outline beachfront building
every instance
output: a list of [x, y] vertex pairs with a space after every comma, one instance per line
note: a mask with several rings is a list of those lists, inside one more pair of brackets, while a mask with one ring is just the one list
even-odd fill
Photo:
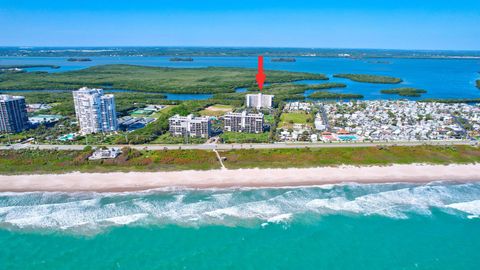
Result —
[[235, 132], [258, 133], [262, 133], [264, 126], [264, 115], [261, 113], [248, 113], [244, 111], [240, 113], [235, 113], [231, 112], [226, 114], [224, 117], [224, 130], [227, 131]]
[[264, 108], [272, 108], [274, 95], [267, 95], [260, 93], [256, 94], [247, 94], [246, 97], [246, 107], [261, 109]]
[[118, 130], [114, 95], [103, 93], [103, 89], [93, 89], [84, 87], [76, 91], [73, 91], [76, 117], [80, 126], [80, 133], [85, 134], [105, 132], [112, 132]]
[[174, 136], [185, 136], [201, 138], [208, 138], [211, 133], [211, 122], [209, 117], [195, 117], [191, 114], [187, 116], [181, 116], [177, 114], [169, 119], [169, 129], [170, 133]]
[[28, 127], [28, 119], [25, 101], [25, 98], [22, 96], [0, 95], [0, 133], [16, 133], [22, 131]]
[[100, 148], [96, 149], [88, 159], [91, 160], [111, 159], [113, 159], [115, 158], [122, 153], [121, 149], [119, 148], [113, 147], [111, 148]]

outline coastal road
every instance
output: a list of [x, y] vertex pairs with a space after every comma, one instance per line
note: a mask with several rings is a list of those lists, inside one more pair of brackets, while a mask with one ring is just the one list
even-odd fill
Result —
[[[365, 147], [388, 146], [409, 146], [432, 145], [476, 145], [477, 142], [465, 140], [453, 140], [451, 141], [415, 141], [393, 142], [358, 142], [326, 143], [284, 143], [262, 144], [200, 144], [178, 145], [157, 145], [153, 144], [145, 145], [108, 145], [108, 147], [123, 147], [127, 146], [139, 150], [173, 150], [184, 149], [207, 150], [215, 150], [250, 149], [271, 149], [294, 148], [326, 148], [349, 147]], [[4, 145], [0, 145], [0, 150], [12, 149], [16, 150], [29, 148], [31, 149], [54, 150], [83, 150], [86, 145], [63, 145], [41, 144], [15, 144], [10, 146]]]

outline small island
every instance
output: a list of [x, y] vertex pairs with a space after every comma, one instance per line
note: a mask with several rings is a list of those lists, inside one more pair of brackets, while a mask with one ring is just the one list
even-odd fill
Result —
[[367, 63], [376, 64], [390, 64], [392, 63], [388, 61], [376, 60], [369, 60], [371, 61], [367, 61]]
[[318, 91], [309, 95], [308, 98], [313, 99], [362, 99], [364, 96], [360, 94], [350, 94], [334, 93], [323, 91]]
[[33, 68], [47, 68], [58, 69], [61, 67], [57, 65], [40, 64], [36, 65], [35, 64], [29, 65], [30, 64], [26, 64], [24, 65], [0, 65], [0, 69], [13, 69], [18, 68], [16, 69]]
[[402, 82], [403, 80], [399, 78], [388, 76], [377, 75], [359, 74], [336, 74], [332, 76], [338, 78], [344, 78], [349, 79], [353, 81], [360, 82], [368, 83], [389, 84], [397, 84]]
[[0, 65], [0, 74], [4, 74], [7, 73], [11, 74], [16, 73], [25, 73], [27, 68], [44, 68], [59, 69], [60, 67], [61, 66], [53, 65], [45, 65], [39, 64], [41, 65]]
[[174, 62], [190, 62], [194, 61], [193, 58], [189, 57], [184, 58], [180, 57], [172, 57], [174, 58], [170, 58], [169, 61]]
[[476, 80], [476, 84], [477, 88], [480, 88], [480, 80]]
[[426, 90], [408, 87], [403, 87], [405, 88], [397, 88], [385, 90], [381, 90], [381, 93], [384, 94], [396, 94], [400, 96], [411, 97], [420, 97], [421, 95], [422, 94], [427, 92]]
[[296, 62], [296, 59], [294, 58], [273, 58], [272, 57], [271, 62]]
[[72, 62], [88, 62], [93, 61], [89, 58], [68, 58], [67, 61]]

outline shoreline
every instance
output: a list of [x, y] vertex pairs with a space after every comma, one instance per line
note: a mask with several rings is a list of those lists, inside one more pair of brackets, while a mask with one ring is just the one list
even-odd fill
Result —
[[314, 186], [329, 184], [337, 184], [351, 182], [363, 184], [374, 183], [396, 183], [400, 182], [417, 183], [427, 183], [437, 181], [480, 182], [480, 164], [462, 164], [440, 165], [409, 164], [407, 165], [372, 166], [352, 166], [301, 168], [271, 169], [248, 169], [193, 171], [147, 172], [82, 173], [77, 172], [62, 174], [5, 175], [0, 175], [0, 192], [22, 192], [45, 191], [79, 192], [83, 191], [104, 192], [118, 192], [137, 191], [169, 187], [206, 189], [211, 188], [235, 188], [250, 187], [254, 188], [279, 187]]

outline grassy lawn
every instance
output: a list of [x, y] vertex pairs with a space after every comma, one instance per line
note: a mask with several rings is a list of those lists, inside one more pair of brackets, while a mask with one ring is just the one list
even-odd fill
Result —
[[287, 113], [282, 113], [280, 117], [280, 122], [279, 127], [286, 128], [290, 128], [292, 127], [294, 123], [301, 124], [305, 124], [312, 125], [313, 121], [313, 115], [305, 113], [306, 112], [291, 112]]
[[200, 138], [190, 138], [192, 137], [187, 138], [183, 137], [176, 137], [172, 136], [170, 132], [166, 132], [166, 133], [161, 135], [151, 142], [149, 143], [156, 144], [187, 144], [185, 143], [194, 144], [201, 144], [206, 142], [206, 139]]
[[219, 136], [223, 139], [224, 143], [264, 143], [268, 142], [269, 133], [261, 133], [259, 134], [251, 133], [229, 132], [225, 132]]
[[340, 165], [378, 165], [401, 164], [422, 163], [439, 164], [462, 163], [471, 163], [480, 162], [480, 149], [469, 146], [423, 146], [407, 147], [397, 146], [395, 147], [381, 147], [321, 148], [281, 149], [263, 149], [233, 150], [222, 153], [227, 159], [224, 163], [227, 168], [235, 169], [238, 168], [271, 168], [304, 167], [335, 166]]
[[228, 112], [230, 112], [233, 110], [233, 106], [229, 105], [217, 104], [210, 106], [199, 112], [201, 116], [221, 116]]

